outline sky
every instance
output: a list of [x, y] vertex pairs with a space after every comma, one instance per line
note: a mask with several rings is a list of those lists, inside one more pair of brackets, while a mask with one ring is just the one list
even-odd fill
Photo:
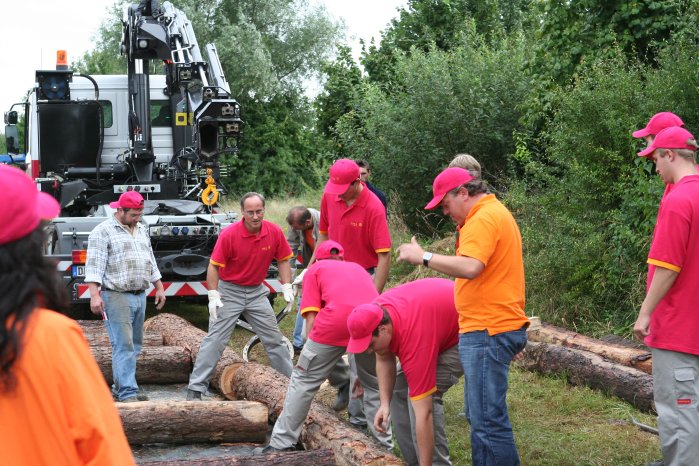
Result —
[[[56, 51], [60, 49], [67, 50], [69, 63], [91, 48], [101, 22], [108, 17], [108, 9], [116, 0], [12, 0], [4, 1], [0, 21], [0, 49], [4, 55], [0, 62], [0, 113], [7, 111], [13, 103], [21, 102], [27, 90], [33, 86], [36, 69], [55, 69]], [[324, 4], [330, 15], [336, 20], [344, 20], [347, 30], [348, 41], [358, 57], [360, 39], [378, 38], [392, 18], [397, 17], [397, 9], [406, 5], [408, 0], [309, 0], [310, 5]]]

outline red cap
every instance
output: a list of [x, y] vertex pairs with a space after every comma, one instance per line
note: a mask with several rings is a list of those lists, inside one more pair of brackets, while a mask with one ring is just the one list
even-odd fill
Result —
[[696, 151], [697, 149], [696, 141], [694, 141], [694, 137], [690, 132], [683, 128], [679, 127], [670, 127], [662, 130], [658, 133], [648, 148], [638, 153], [638, 156], [651, 157], [653, 153], [656, 149], [686, 149]]
[[340, 259], [344, 259], [344, 248], [340, 244], [336, 242], [331, 240], [327, 240], [322, 243], [316, 248], [315, 253], [315, 260], [329, 259], [333, 257], [339, 257]]
[[432, 209], [439, 205], [443, 198], [449, 191], [462, 185], [474, 179], [474, 178], [466, 169], [455, 167], [444, 169], [434, 180], [433, 185], [433, 198], [425, 207], [425, 209]]
[[118, 200], [109, 204], [111, 208], [118, 209], [116, 208], [138, 209], [142, 209], [144, 206], [144, 199], [140, 193], [135, 191], [128, 191], [120, 195]]
[[347, 322], [350, 338], [346, 349], [348, 353], [362, 353], [367, 350], [372, 338], [372, 334], [383, 318], [383, 309], [377, 304], [365, 304], [355, 307], [349, 316]]
[[330, 194], [340, 195], [346, 192], [352, 182], [360, 178], [360, 168], [353, 160], [347, 159], [339, 159], [330, 167], [329, 172], [330, 177], [325, 187], [324, 192]]
[[645, 128], [636, 131], [631, 134], [635, 138], [642, 138], [651, 135], [657, 135], [662, 130], [669, 127], [684, 127], [684, 123], [680, 117], [671, 112], [661, 112], [654, 115], [649, 121]]
[[33, 181], [22, 171], [8, 165], [0, 164], [0, 185], [5, 197], [0, 205], [0, 222], [2, 226], [0, 230], [0, 246], [25, 237], [38, 227], [41, 220], [49, 220], [57, 216], [60, 211], [60, 206], [56, 199], [46, 193], [39, 192]]

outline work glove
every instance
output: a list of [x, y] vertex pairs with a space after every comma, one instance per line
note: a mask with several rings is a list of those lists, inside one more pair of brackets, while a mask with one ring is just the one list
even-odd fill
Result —
[[216, 290], [208, 290], [208, 297], [209, 301], [208, 306], [211, 322], [215, 321], [217, 318], [217, 308], [223, 307], [223, 302], [222, 304], [220, 293]]
[[302, 285], [303, 278], [307, 269], [303, 269], [300, 274], [299, 273], [293, 281], [292, 284], [293, 285], [299, 286]]
[[288, 283], [286, 283], [281, 285], [281, 291], [282, 289], [283, 296], [286, 302], [289, 303], [293, 301], [294, 295], [292, 287], [292, 284]]

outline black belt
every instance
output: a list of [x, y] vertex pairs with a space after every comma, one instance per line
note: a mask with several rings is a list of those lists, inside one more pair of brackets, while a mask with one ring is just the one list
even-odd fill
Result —
[[124, 291], [110, 289], [106, 288], [103, 288], [103, 290], [112, 292], [127, 293], [137, 295], [142, 293], [146, 290], [122, 290]]

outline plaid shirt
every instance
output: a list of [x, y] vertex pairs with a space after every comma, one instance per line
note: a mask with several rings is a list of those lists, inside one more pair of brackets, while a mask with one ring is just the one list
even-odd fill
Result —
[[147, 289], [151, 283], [158, 281], [161, 277], [153, 253], [149, 236], [144, 225], [139, 222], [134, 235], [113, 217], [99, 224], [90, 234], [88, 239], [87, 260], [85, 271], [85, 283], [93, 282], [101, 284], [103, 288], [118, 291], [134, 291]]

